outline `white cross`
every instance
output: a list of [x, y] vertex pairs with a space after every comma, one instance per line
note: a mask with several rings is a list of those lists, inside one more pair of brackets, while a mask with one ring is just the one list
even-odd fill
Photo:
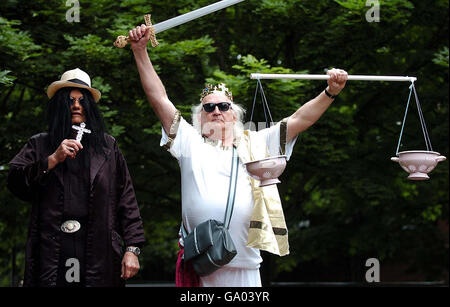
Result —
[[91, 133], [91, 131], [90, 130], [85, 128], [86, 125], [83, 121], [80, 125], [80, 126], [73, 125], [72, 128], [76, 130], [78, 130], [76, 138], [77, 141], [81, 142], [82, 137], [84, 133]]

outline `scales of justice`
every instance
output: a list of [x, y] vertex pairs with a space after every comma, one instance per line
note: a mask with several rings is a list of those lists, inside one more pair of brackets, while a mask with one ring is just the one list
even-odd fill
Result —
[[[437, 152], [433, 151], [416, 90], [414, 84], [417, 79], [416, 77], [389, 76], [351, 75], [348, 75], [348, 80], [367, 81], [407, 81], [411, 82], [410, 91], [401, 130], [395, 157], [392, 157], [391, 160], [399, 163], [404, 170], [409, 173], [408, 179], [413, 180], [425, 180], [429, 179], [428, 174], [435, 168], [438, 163], [446, 160], [446, 157], [441, 155]], [[427, 150], [413, 150], [398, 152], [399, 149], [407, 114], [412, 92], [414, 95]], [[280, 155], [246, 163], [246, 167], [251, 176], [261, 181], [260, 186], [272, 184], [281, 182], [277, 178], [281, 175], [285, 168], [286, 164], [286, 156]], [[267, 123], [267, 113], [271, 117], [267, 101], [264, 94], [260, 79], [293, 79], [316, 80], [328, 80], [330, 75], [292, 74], [268, 74], [252, 73], [250, 79], [257, 79], [257, 89], [260, 88]]]
[[[418, 79], [414, 77], [392, 76], [349, 75], [347, 80], [366, 81], [406, 81], [411, 82], [410, 92], [395, 157], [392, 157], [391, 160], [399, 163], [404, 170], [409, 173], [408, 179], [413, 180], [425, 180], [430, 179], [428, 175], [436, 166], [440, 162], [446, 160], [446, 157], [441, 155], [437, 152], [433, 151], [424, 120], [414, 83]], [[150, 40], [153, 47], [157, 46], [156, 34], [222, 9], [238, 3], [245, 0], [223, 0], [156, 24], [152, 25], [150, 18], [150, 13], [144, 16], [146, 26], [150, 28]], [[426, 150], [414, 150], [398, 152], [411, 96], [414, 91], [414, 94], [426, 145]], [[286, 166], [286, 155], [279, 155], [245, 163], [247, 170], [252, 177], [260, 181], [260, 186], [265, 186], [280, 183], [278, 177], [283, 173]], [[267, 101], [265, 97], [260, 79], [293, 79], [316, 80], [328, 80], [330, 75], [298, 74], [268, 74], [252, 73], [250, 77], [257, 80], [257, 89], [260, 88], [263, 102], [264, 112], [266, 119], [266, 126], [271, 116]], [[129, 43], [129, 36], [118, 36], [114, 43], [117, 48], [123, 48]], [[79, 130], [80, 140], [85, 130]], [[252, 106], [255, 107], [255, 99]]]

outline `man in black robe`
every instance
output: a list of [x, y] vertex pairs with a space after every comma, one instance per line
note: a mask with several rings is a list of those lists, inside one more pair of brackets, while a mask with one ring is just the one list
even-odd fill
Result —
[[[12, 193], [24, 200], [33, 203], [26, 247], [26, 260], [24, 286], [125, 286], [125, 280], [135, 275], [139, 269], [138, 255], [145, 240], [141, 218], [133, 186], [127, 166], [114, 138], [104, 132], [104, 125], [102, 117], [96, 105], [101, 95], [99, 91], [91, 87], [90, 76], [78, 68], [64, 72], [60, 81], [53, 82], [47, 89], [47, 94], [50, 99], [48, 103], [48, 132], [34, 135], [10, 163], [10, 170], [8, 178], [8, 187]], [[75, 139], [78, 130], [73, 128], [78, 126], [87, 128], [80, 141]]]

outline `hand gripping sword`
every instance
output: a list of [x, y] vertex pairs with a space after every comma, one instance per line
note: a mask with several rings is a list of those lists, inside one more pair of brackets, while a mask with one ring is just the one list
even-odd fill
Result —
[[[156, 34], [158, 33], [177, 26], [188, 22], [206, 15], [230, 6], [239, 3], [245, 0], [223, 0], [212, 4], [195, 10], [173, 18], [167, 20], [154, 25], [152, 25], [150, 18], [150, 13], [144, 16], [146, 26], [151, 27], [150, 34], [150, 39], [153, 47], [158, 45], [156, 38]], [[117, 48], [124, 48], [129, 41], [129, 36], [118, 36], [114, 44]]]

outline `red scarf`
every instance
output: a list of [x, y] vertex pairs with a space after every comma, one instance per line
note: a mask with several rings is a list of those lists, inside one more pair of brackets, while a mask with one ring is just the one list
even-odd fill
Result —
[[184, 253], [184, 248], [179, 244], [180, 249], [178, 255], [176, 266], [176, 287], [200, 287], [200, 279], [193, 267], [191, 261], [185, 262], [182, 257]]

